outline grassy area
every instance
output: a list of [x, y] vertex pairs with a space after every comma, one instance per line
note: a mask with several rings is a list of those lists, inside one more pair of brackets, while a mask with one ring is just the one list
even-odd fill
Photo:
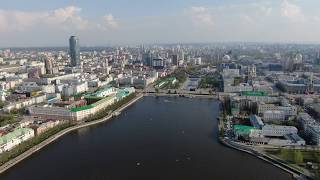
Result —
[[188, 76], [186, 72], [187, 72], [187, 69], [183, 68], [177, 68], [173, 73], [165, 77], [159, 79], [155, 84], [159, 84], [160, 82], [165, 80], [166, 79], [175, 77], [178, 82], [173, 84], [169, 83], [160, 88], [161, 89], [177, 89], [186, 81]]
[[69, 123], [65, 123], [63, 124], [62, 124], [52, 128], [45, 132], [27, 141], [23, 142], [11, 150], [7, 152], [2, 153], [0, 157], [0, 165], [2, 165], [12, 159], [18, 156], [36, 145], [40, 144], [42, 142], [51, 136], [57, 133], [62, 130], [72, 126], [73, 124]]
[[0, 113], [0, 126], [4, 126], [4, 125], [16, 123], [18, 120], [17, 118], [22, 115], [25, 114], [25, 109], [23, 108], [21, 109], [14, 109], [10, 111], [12, 112], [8, 113]]
[[186, 73], [192, 76], [199, 76], [200, 74], [199, 70], [200, 71], [201, 70], [201, 66], [188, 66], [185, 70]]
[[320, 152], [318, 151], [314, 151], [294, 150], [286, 149], [283, 149], [279, 150], [271, 150], [267, 151], [268, 153], [277, 157], [289, 165], [297, 169], [306, 169], [310, 170], [310, 172], [314, 173], [316, 177], [316, 179], [320, 179], [320, 169], [311, 169], [307, 167], [307, 162], [310, 162], [319, 167], [320, 167]]
[[186, 69], [182, 68], [179, 68], [175, 70], [170, 76], [172, 77], [176, 77], [177, 81], [178, 80], [180, 84], [185, 82], [187, 78], [187, 76]]
[[52, 74], [51, 74], [44, 74], [39, 76], [42, 78], [52, 78], [56, 76]]
[[4, 107], [4, 105], [5, 105], [3, 101], [0, 101], [0, 109]]
[[0, 126], [4, 126], [8, 124], [12, 124], [18, 121], [17, 120], [17, 119], [15, 114], [0, 114]]
[[219, 87], [219, 82], [216, 77], [212, 76], [206, 76], [202, 78], [199, 84], [199, 88], [208, 88]]

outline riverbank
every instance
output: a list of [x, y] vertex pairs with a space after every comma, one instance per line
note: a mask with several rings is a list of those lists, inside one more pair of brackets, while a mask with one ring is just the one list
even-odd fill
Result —
[[[63, 130], [52, 136], [41, 143], [37, 145], [25, 152], [1, 166], [0, 167], [0, 173], [2, 173], [9, 169], [20, 162], [27, 158], [34, 153], [38, 151], [47, 145], [48, 145], [61, 137], [75, 130], [82, 128], [109, 121], [113, 119], [112, 117], [116, 114], [113, 113], [101, 119], [93, 121], [86, 122]], [[257, 155], [250, 151], [248, 151], [245, 153], [248, 153], [257, 157], [276, 166], [277, 167], [291, 174], [295, 177], [299, 177], [295, 175], [290, 171], [286, 171], [281, 165], [277, 166], [277, 164], [272, 162], [272, 161], [262, 156]], [[129, 106], [133, 104], [144, 96], [144, 94], [138, 94], [137, 97], [136, 97], [129, 102], [117, 109], [115, 112], [120, 112], [127, 108]], [[237, 149], [237, 150], [243, 151], [245, 152], [245, 150], [241, 150], [241, 148]], [[207, 96], [195, 96], [198, 97], [209, 97]], [[166, 96], [172, 96], [167, 94], [166, 94]], [[229, 146], [235, 149], [236, 149], [235, 147]], [[221, 139], [218, 140], [222, 143]], [[226, 145], [227, 147], [227, 144], [223, 144]], [[212, 95], [211, 98], [213, 97]]]
[[224, 145], [230, 148], [236, 149], [236, 150], [244, 152], [256, 157], [273, 165], [292, 175], [295, 179], [298, 179], [303, 177], [305, 179], [312, 179], [314, 178], [305, 175], [304, 173], [297, 170], [284, 163], [279, 161], [279, 160], [272, 157], [266, 154], [248, 147], [242, 146], [234, 142], [231, 141], [233, 140], [222, 138], [224, 137], [219, 137], [219, 142]]
[[[48, 145], [63, 136], [75, 130], [86, 127], [105, 122], [112, 120], [113, 115], [115, 114], [111, 114], [99, 120], [98, 120], [87, 122], [82, 123], [65, 129], [52, 136], [33, 147], [16, 157], [3, 164], [0, 168], [0, 174], [17, 164], [31, 155]], [[139, 93], [136, 97], [116, 110], [119, 113], [143, 97], [143, 95]]]

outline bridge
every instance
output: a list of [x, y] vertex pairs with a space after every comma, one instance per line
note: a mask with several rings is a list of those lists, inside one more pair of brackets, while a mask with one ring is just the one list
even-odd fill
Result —
[[142, 91], [141, 93], [146, 96], [171, 96], [188, 97], [192, 98], [194, 97], [198, 97], [211, 98], [218, 99], [218, 98], [217, 94], [213, 93], [214, 94], [206, 93], [202, 93], [190, 91], [177, 91], [179, 90], [171, 92], [165, 91], [161, 91], [157, 92], [153, 91]]

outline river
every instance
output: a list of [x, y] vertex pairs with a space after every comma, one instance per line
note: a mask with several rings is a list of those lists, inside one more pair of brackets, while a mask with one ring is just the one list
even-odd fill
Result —
[[41, 180], [74, 179], [80, 180], [96, 179], [121, 180], [121, 179], [158, 180], [172, 179], [176, 180], [237, 179], [255, 180], [268, 179], [291, 179], [290, 175], [279, 169], [265, 162], [245, 153], [228, 148], [220, 144], [217, 139], [217, 122], [216, 118], [219, 112], [218, 102], [208, 99], [169, 97], [145, 97], [125, 110], [120, 115], [110, 122], [81, 129], [68, 134], [39, 151], [1, 175], [0, 179], [9, 180], [24, 179]]

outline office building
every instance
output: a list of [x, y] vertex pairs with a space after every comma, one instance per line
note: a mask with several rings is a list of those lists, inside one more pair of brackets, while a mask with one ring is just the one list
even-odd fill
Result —
[[75, 36], [71, 36], [69, 40], [70, 56], [71, 61], [70, 65], [73, 67], [79, 67], [81, 65], [80, 58], [80, 52], [79, 39]]

